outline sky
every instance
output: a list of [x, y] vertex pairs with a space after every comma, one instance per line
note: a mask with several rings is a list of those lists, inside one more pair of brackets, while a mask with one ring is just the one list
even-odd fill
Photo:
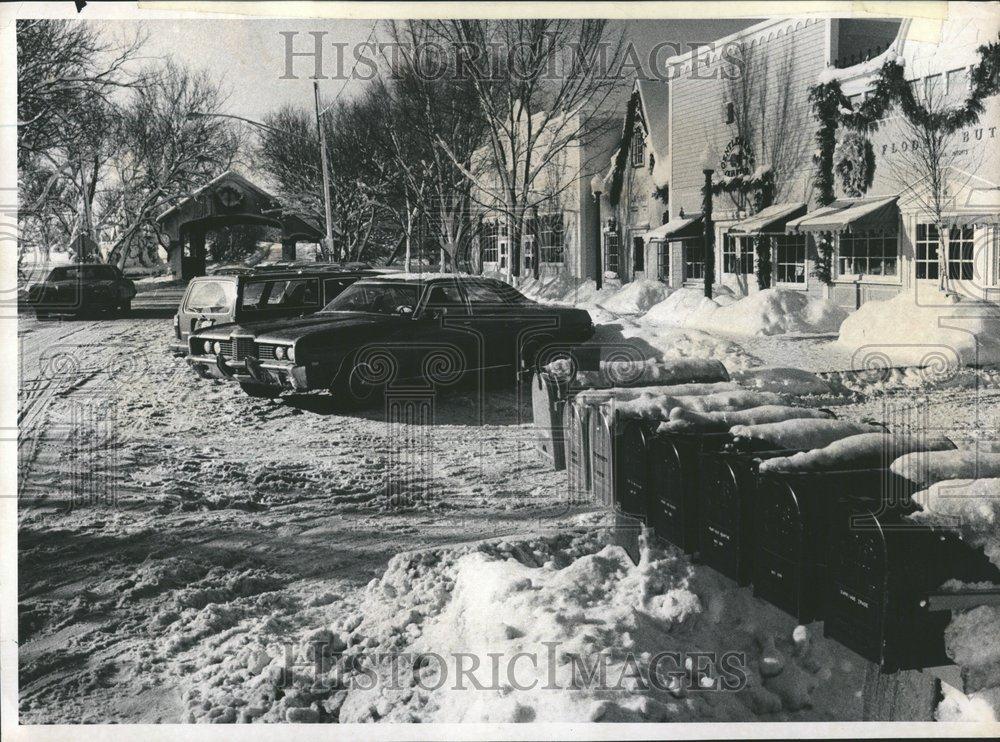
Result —
[[[285, 72], [285, 39], [280, 32], [298, 32], [293, 38], [295, 49], [312, 50], [314, 41], [309, 32], [324, 32], [324, 66], [331, 75], [335, 69], [334, 44], [345, 43], [349, 49], [373, 36], [374, 42], [386, 42], [388, 37], [380, 22], [374, 26], [372, 20], [241, 20], [200, 19], [196, 20], [143, 21], [150, 40], [145, 49], [146, 56], [157, 57], [172, 55], [195, 67], [214, 71], [228, 95], [225, 112], [259, 121], [267, 112], [285, 105], [312, 106], [313, 99], [311, 75], [314, 69], [311, 59], [295, 59], [293, 71], [300, 79], [281, 79]], [[685, 52], [689, 44], [712, 41], [756, 22], [752, 19], [714, 20], [666, 20], [624, 21], [627, 37], [634, 45], [641, 59], [645, 60], [657, 44], [667, 42], [679, 44]], [[321, 94], [325, 105], [340, 95], [347, 97], [357, 93], [364, 84], [358, 80], [320, 80]], [[104, 21], [103, 25], [112, 33], [126, 33], [135, 26], [135, 22]], [[354, 60], [349, 54], [342, 68], [349, 71]], [[361, 75], [369, 71], [363, 63], [356, 68]]]

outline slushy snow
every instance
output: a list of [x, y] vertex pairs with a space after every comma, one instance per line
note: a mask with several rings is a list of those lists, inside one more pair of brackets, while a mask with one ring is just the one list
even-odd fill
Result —
[[660, 424], [658, 432], [686, 433], [701, 432], [725, 432], [735, 425], [754, 425], [803, 418], [829, 418], [832, 414], [822, 409], [777, 405], [765, 405], [742, 410], [734, 410], [714, 411], [701, 413], [678, 407], [671, 411], [669, 420]]

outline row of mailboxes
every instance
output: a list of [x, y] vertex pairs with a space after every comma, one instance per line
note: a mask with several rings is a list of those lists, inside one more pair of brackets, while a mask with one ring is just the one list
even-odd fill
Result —
[[[679, 434], [655, 432], [659, 422], [625, 418], [615, 422], [611, 412], [598, 405], [566, 405], [566, 459], [575, 492], [647, 525], [655, 535], [689, 552], [697, 551], [700, 560], [742, 585], [753, 585], [754, 594], [793, 616], [800, 624], [823, 620], [825, 633], [889, 672], [946, 664], [942, 635], [951, 612], [934, 609], [928, 595], [949, 577], [1000, 584], [1000, 574], [981, 552], [972, 551], [954, 535], [915, 524], [902, 516], [915, 509], [910, 500], [914, 484], [882, 468], [821, 472], [758, 472], [762, 460], [795, 453], [789, 450], [748, 450], [728, 434]], [[1000, 600], [1000, 591], [993, 591], [982, 600]]]

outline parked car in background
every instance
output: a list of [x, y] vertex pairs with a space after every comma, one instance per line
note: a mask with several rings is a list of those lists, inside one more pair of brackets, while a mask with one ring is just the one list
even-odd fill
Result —
[[541, 353], [556, 346], [567, 348], [590, 339], [594, 330], [590, 315], [584, 310], [538, 304], [501, 281], [474, 276], [398, 274], [362, 279], [344, 290], [321, 311], [310, 316], [228, 328], [207, 328], [196, 331], [189, 339], [189, 362], [200, 374], [235, 379], [250, 396], [273, 397], [285, 390], [307, 391], [330, 390], [346, 407], [372, 402], [385, 386], [394, 383], [421, 386], [452, 383], [469, 372], [518, 371], [531, 368]]
[[64, 315], [84, 315], [96, 312], [106, 311], [124, 314], [130, 310], [131, 302], [137, 291], [134, 282], [127, 278], [117, 266], [99, 263], [75, 263], [54, 267], [43, 281], [28, 287], [27, 294], [27, 304], [33, 308], [39, 318], [57, 314]]
[[360, 278], [373, 273], [365, 269], [354, 269], [338, 264], [295, 264], [288, 263], [266, 266], [224, 266], [211, 275], [193, 278], [189, 283], [174, 318], [175, 352], [181, 355], [188, 353], [188, 337], [192, 331], [207, 327], [230, 328], [235, 323], [256, 323], [313, 313], [325, 306], [345, 288]]

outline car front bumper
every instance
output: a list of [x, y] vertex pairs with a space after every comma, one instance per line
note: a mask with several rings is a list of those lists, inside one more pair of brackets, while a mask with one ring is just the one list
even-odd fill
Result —
[[192, 355], [187, 358], [188, 363], [201, 377], [234, 380], [240, 383], [255, 384], [303, 392], [312, 389], [320, 388], [314, 379], [309, 367], [296, 365], [292, 362], [270, 361], [260, 361], [254, 358], [249, 358], [243, 361], [236, 361], [219, 356], [205, 355]]

